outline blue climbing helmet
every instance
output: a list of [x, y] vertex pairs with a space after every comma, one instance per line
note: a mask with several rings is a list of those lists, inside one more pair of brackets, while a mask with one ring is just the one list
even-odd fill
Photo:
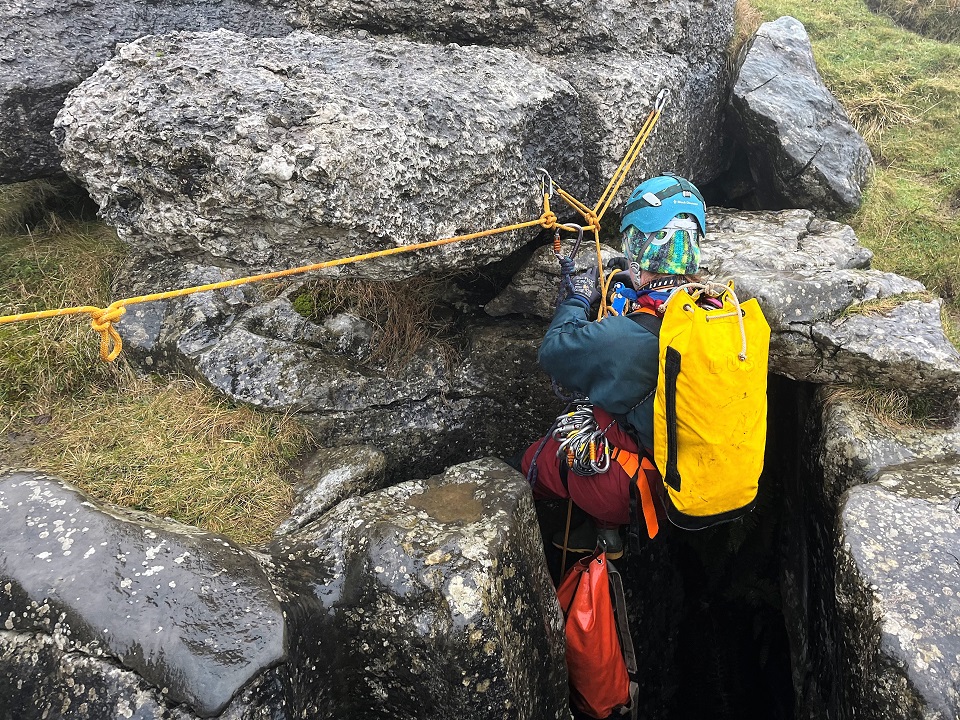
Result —
[[642, 269], [661, 274], [692, 274], [698, 272], [700, 256], [699, 240], [705, 234], [705, 203], [699, 190], [686, 179], [673, 175], [666, 174], [648, 180], [636, 187], [631, 194], [623, 211], [621, 226], [623, 251], [627, 258]]

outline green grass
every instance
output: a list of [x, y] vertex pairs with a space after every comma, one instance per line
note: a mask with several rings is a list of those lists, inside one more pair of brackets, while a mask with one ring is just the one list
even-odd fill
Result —
[[947, 42], [960, 42], [960, 0], [868, 0], [872, 8], [889, 16], [902, 25], [929, 37]]
[[[950, 324], [960, 315], [960, 289], [956, 280], [960, 267], [960, 56], [960, 45], [930, 40], [895, 25], [889, 18], [873, 13], [862, 0], [835, 0], [829, 3], [794, 0], [750, 0], [767, 21], [789, 14], [802, 22], [810, 35], [819, 72], [870, 146], [877, 164], [859, 212], [845, 220], [853, 226], [861, 243], [875, 252], [874, 267], [917, 279], [946, 300]], [[948, 328], [948, 334], [957, 337], [956, 327]]]
[[[138, 378], [122, 360], [107, 364], [99, 358], [99, 336], [90, 328], [88, 315], [0, 325], [0, 465], [35, 468], [58, 475], [99, 500], [127, 506], [228, 535], [242, 544], [264, 541], [287, 515], [292, 502], [292, 488], [283, 475], [291, 460], [311, 442], [307, 432], [291, 418], [234, 406], [190, 380]], [[40, 208], [57, 203], [56, 189], [42, 182], [4, 188], [0, 195], [0, 315], [52, 308], [109, 304], [111, 279], [125, 253], [115, 234], [102, 224], [43, 212]]]

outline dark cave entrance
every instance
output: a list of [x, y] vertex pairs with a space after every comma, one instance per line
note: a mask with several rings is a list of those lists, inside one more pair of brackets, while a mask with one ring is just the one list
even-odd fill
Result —
[[[769, 408], [767, 453], [756, 509], [741, 520], [694, 533], [670, 528], [636, 554], [614, 562], [622, 574], [627, 596], [629, 621], [638, 659], [641, 703], [639, 717], [651, 720], [685, 720], [696, 717], [737, 720], [794, 720], [798, 713], [794, 687], [797, 635], [805, 635], [803, 628], [791, 628], [789, 618], [797, 616], [794, 608], [807, 604], [804, 598], [789, 597], [796, 584], [784, 581], [785, 564], [805, 564], [799, 555], [808, 551], [797, 532], [807, 519], [795, 509], [805, 505], [797, 490], [816, 477], [815, 433], [807, 427], [815, 387], [771, 375], [768, 388]], [[559, 572], [560, 552], [549, 544], [553, 533], [563, 529], [565, 503], [538, 508], [554, 579]]]

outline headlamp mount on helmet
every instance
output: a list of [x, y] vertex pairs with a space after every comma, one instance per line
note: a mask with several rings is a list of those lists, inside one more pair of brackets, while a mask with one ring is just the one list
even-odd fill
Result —
[[705, 202], [699, 190], [690, 182], [684, 178], [671, 174], [665, 174], [645, 181], [632, 192], [622, 213], [621, 232], [632, 226], [645, 233], [661, 230], [678, 214], [687, 213], [696, 219], [701, 235], [705, 233]]

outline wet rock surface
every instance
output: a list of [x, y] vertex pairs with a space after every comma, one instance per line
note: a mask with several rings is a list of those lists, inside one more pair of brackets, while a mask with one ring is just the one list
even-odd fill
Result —
[[202, 31], [224, 28], [252, 35], [284, 35], [293, 30], [277, 2], [246, 2], [242, 0], [152, 0], [148, 2], [133, 0], [10, 0], [0, 8], [0, 124], [5, 130], [0, 136], [0, 183], [18, 182], [34, 178], [62, 174], [59, 150], [50, 134], [54, 119], [68, 92], [112, 56], [118, 43], [128, 42], [145, 35], [182, 30]]
[[809, 38], [803, 25], [793, 17], [782, 17], [776, 21], [764, 23], [742, 53], [729, 104], [732, 132], [747, 162], [752, 179], [750, 204], [737, 203], [742, 206], [770, 209], [802, 207], [833, 215], [854, 210], [860, 206], [862, 191], [872, 159], [867, 144], [852, 126], [844, 110], [825, 86], [817, 71]]
[[341, 501], [350, 497], [361, 496], [384, 485], [387, 464], [385, 455], [373, 446], [346, 446], [319, 450], [306, 459], [297, 470], [298, 479], [295, 488], [295, 504], [288, 518], [276, 530], [276, 535], [285, 535], [295, 531], [317, 519]]
[[[18, 683], [21, 673], [4, 667], [2, 701], [8, 709], [33, 707], [46, 718], [56, 697], [77, 705], [94, 700], [105, 688], [98, 682], [82, 680], [90, 671], [82, 655], [100, 661], [98, 667], [119, 666], [109, 674], [118, 690], [149, 686], [167, 702], [186, 703], [201, 717], [220, 714], [241, 687], [286, 656], [285, 624], [280, 605], [254, 556], [221, 537], [141, 513], [97, 505], [66, 483], [37, 473], [17, 472], [0, 475], [0, 614], [4, 621], [0, 654], [15, 667], [24, 665], [23, 648], [34, 647], [56, 677], [39, 679], [36, 671], [25, 674], [52, 693], [47, 700], [34, 694], [38, 685]], [[103, 698], [103, 703], [121, 703], [117, 698]], [[71, 676], [76, 665], [80, 678]]]
[[284, 587], [281, 597], [293, 627], [291, 652], [296, 660], [288, 682], [297, 689], [291, 716], [308, 718], [365, 717], [420, 718], [567, 718], [566, 679], [563, 657], [562, 620], [543, 557], [543, 550], [526, 479], [499, 460], [484, 459], [454, 467], [431, 479], [406, 482], [339, 505], [317, 522], [277, 541], [270, 547], [275, 583]]
[[[485, 459], [450, 468], [441, 476], [400, 484], [362, 496], [350, 495], [326, 513], [306, 515], [262, 553], [247, 552], [216, 536], [141, 513], [98, 506], [67, 484], [35, 472], [7, 472], [0, 481], [0, 614], [0, 714], [20, 719], [128, 717], [181, 720], [216, 716], [225, 720], [308, 719], [348, 717], [449, 718], [568, 718], [561, 616], [546, 567], [527, 480], [499, 460]], [[327, 480], [344, 466], [331, 457], [317, 457]], [[377, 476], [378, 454], [366, 449], [367, 467], [353, 475]]]

